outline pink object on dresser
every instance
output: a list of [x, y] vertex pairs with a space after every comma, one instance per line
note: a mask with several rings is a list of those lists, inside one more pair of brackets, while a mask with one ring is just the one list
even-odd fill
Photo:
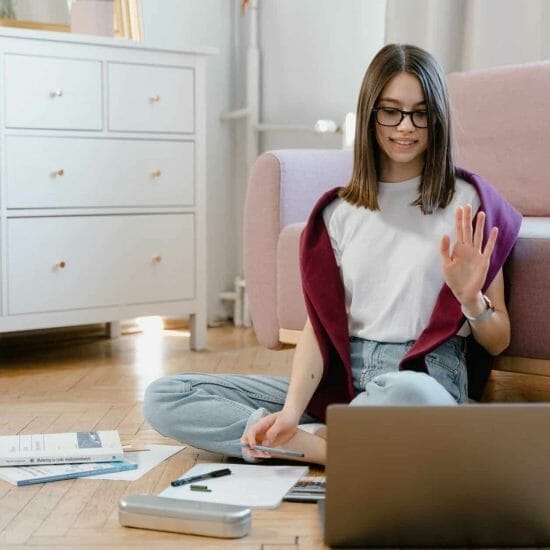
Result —
[[[550, 88], [550, 61], [448, 75], [458, 164], [476, 172], [491, 183], [525, 216], [519, 240], [505, 269], [509, 296], [508, 303], [512, 325], [512, 340], [506, 355], [550, 360], [550, 323], [548, 319], [550, 300], [550, 156], [546, 150], [550, 137], [550, 115], [547, 92]], [[351, 150], [275, 150], [261, 155], [254, 166], [247, 192], [244, 223], [244, 251], [245, 273], [252, 319], [259, 341], [267, 347], [276, 348], [285, 342], [291, 342], [302, 328], [306, 318], [298, 267], [298, 242], [301, 230], [314, 204], [324, 191], [347, 182], [351, 174], [352, 158]]]

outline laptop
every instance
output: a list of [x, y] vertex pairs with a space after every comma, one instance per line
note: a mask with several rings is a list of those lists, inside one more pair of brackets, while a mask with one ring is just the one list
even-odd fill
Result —
[[340, 547], [509, 547], [513, 546], [536, 547], [550, 546], [550, 404], [477, 404], [457, 407], [375, 407], [330, 406], [327, 415], [328, 432], [326, 478], [326, 500], [319, 504], [324, 508], [324, 536], [326, 545]]

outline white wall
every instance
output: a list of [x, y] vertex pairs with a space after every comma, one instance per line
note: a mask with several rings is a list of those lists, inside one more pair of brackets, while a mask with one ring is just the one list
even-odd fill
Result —
[[[384, 43], [385, 0], [260, 0], [260, 39], [262, 55], [261, 116], [262, 122], [274, 124], [308, 125], [313, 126], [317, 119], [332, 119], [338, 124], [342, 123], [347, 112], [355, 111], [358, 93], [364, 73], [373, 56]], [[272, 132], [263, 134], [262, 145], [263, 150], [288, 147], [341, 147], [341, 136], [330, 137], [304, 133]]]

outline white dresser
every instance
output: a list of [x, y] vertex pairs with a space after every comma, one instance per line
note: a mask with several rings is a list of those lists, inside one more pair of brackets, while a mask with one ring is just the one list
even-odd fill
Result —
[[190, 318], [192, 349], [204, 348], [206, 332], [205, 144], [204, 57], [216, 50], [206, 48], [183, 52], [154, 49], [133, 42], [55, 33], [0, 29], [0, 180], [1, 305], [0, 332], [94, 323], [110, 323], [114, 335], [121, 320], [149, 315]]

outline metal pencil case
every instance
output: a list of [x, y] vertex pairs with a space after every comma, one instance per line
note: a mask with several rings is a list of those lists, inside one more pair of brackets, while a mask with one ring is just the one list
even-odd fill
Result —
[[150, 495], [134, 495], [121, 498], [119, 502], [119, 523], [124, 526], [207, 536], [227, 538], [238, 538], [246, 535], [250, 532], [251, 518], [250, 509], [242, 506], [182, 500]]

